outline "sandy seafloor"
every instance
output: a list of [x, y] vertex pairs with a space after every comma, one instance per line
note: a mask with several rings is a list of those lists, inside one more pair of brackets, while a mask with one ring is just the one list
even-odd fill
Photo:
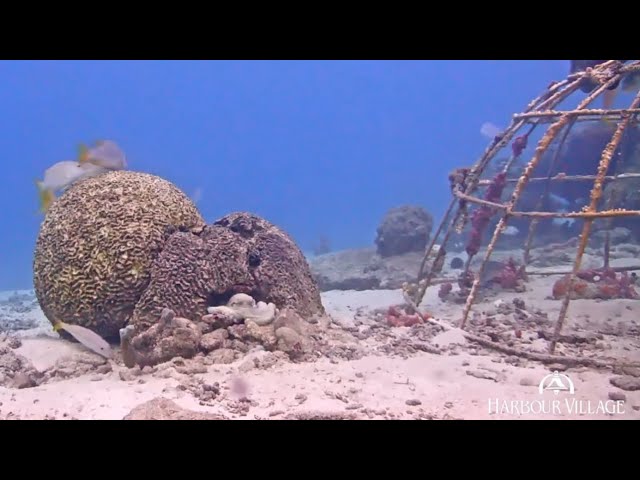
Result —
[[[640, 372], [570, 366], [562, 372], [574, 383], [575, 393], [538, 392], [539, 383], [553, 370], [562, 366], [543, 364], [489, 350], [431, 326], [390, 327], [374, 311], [404, 302], [400, 290], [372, 290], [368, 291], [327, 291], [321, 298], [333, 322], [329, 329], [339, 341], [343, 354], [330, 353], [311, 363], [293, 363], [283, 356], [263, 351], [250, 352], [231, 363], [189, 367], [188, 362], [141, 371], [128, 369], [118, 362], [110, 361], [106, 368], [100, 358], [88, 352], [80, 345], [59, 339], [36, 304], [18, 315], [33, 322], [35, 328], [15, 331], [22, 344], [13, 351], [29, 360], [37, 371], [55, 370], [53, 380], [31, 388], [0, 387], [0, 419], [122, 419], [134, 410], [135, 418], [157, 418], [161, 415], [177, 418], [202, 418], [196, 412], [205, 412], [231, 419], [287, 419], [291, 418], [364, 419], [640, 419]], [[558, 353], [614, 358], [627, 362], [640, 362], [640, 300], [576, 300], [571, 303], [568, 322], [563, 332], [572, 338], [558, 347]], [[477, 313], [468, 328], [478, 334], [492, 334], [506, 340], [517, 329], [523, 331], [515, 346], [545, 352], [549, 342], [540, 336], [540, 330], [551, 330], [561, 303], [550, 298], [551, 286], [558, 277], [534, 276], [529, 279], [524, 293], [500, 292], [473, 308]], [[429, 289], [421, 307], [440, 321], [452, 323], [459, 320], [463, 305], [441, 302], [437, 287]], [[515, 321], [512, 306], [514, 298], [524, 299], [527, 321]], [[0, 301], [4, 301], [15, 292], [2, 292]], [[439, 353], [426, 351], [425, 344], [439, 349]], [[616, 259], [618, 266], [635, 259]], [[174, 401], [169, 408], [158, 399]]]

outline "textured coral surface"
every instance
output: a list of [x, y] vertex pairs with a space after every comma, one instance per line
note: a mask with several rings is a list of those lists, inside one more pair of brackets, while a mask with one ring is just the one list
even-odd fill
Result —
[[257, 301], [272, 302], [279, 308], [291, 307], [304, 316], [324, 313], [319, 290], [303, 254], [289, 236], [279, 228], [258, 216], [247, 213], [233, 213], [224, 217], [197, 234], [178, 232], [171, 237], [153, 267], [151, 282], [136, 309], [133, 322], [144, 328], [157, 321], [163, 308], [172, 308], [178, 316], [198, 322], [207, 312], [207, 307], [223, 305], [236, 293], [246, 293], [252, 295]]
[[114, 171], [84, 180], [72, 186], [51, 205], [42, 224], [37, 240], [34, 261], [34, 280], [37, 299], [48, 319], [53, 323], [58, 320], [90, 327], [104, 337], [115, 337], [131, 315], [136, 304], [149, 282], [151, 265], [163, 247], [170, 233], [178, 228], [202, 227], [204, 222], [192, 201], [170, 182], [150, 174], [127, 171]]

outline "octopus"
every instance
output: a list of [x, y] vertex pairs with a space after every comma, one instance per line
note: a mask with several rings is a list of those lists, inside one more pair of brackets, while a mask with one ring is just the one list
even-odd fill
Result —
[[239, 293], [232, 296], [228, 301], [226, 306], [208, 307], [208, 314], [217, 314], [233, 318], [235, 321], [242, 322], [252, 321], [260, 326], [268, 325], [274, 321], [278, 312], [274, 303], [256, 302], [254, 298], [247, 294], [243, 293]]

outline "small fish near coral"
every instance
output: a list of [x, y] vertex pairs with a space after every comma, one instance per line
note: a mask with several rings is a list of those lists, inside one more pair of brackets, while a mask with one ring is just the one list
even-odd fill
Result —
[[77, 181], [103, 172], [105, 169], [91, 165], [82, 166], [73, 161], [60, 161], [48, 168], [45, 172], [43, 180], [36, 180], [36, 184], [39, 196], [39, 210], [42, 214], [46, 212], [55, 199], [56, 192], [63, 190]]
[[112, 352], [110, 345], [101, 337], [90, 329], [77, 325], [73, 325], [58, 321], [53, 327], [56, 332], [63, 330], [71, 335], [79, 342], [92, 351], [106, 358], [111, 358]]
[[495, 144], [501, 140], [503, 135], [503, 131], [501, 128], [490, 122], [486, 122], [482, 124], [480, 129], [480, 133]]
[[56, 193], [64, 190], [77, 181], [100, 174], [109, 170], [121, 170], [128, 166], [123, 152], [114, 142], [106, 140], [97, 142], [91, 149], [81, 144], [77, 161], [68, 160], [57, 162], [46, 170], [43, 180], [36, 180], [39, 198], [39, 213], [45, 213], [56, 198]]
[[123, 152], [116, 143], [110, 140], [102, 140], [95, 142], [94, 146], [90, 148], [83, 144], [79, 146], [78, 164], [82, 165], [89, 164], [110, 170], [121, 170], [127, 168], [127, 163], [126, 158]]
[[[628, 275], [626, 271], [618, 273], [610, 268], [601, 268], [599, 269], [593, 269], [581, 270], [576, 273], [576, 277], [573, 282], [570, 282], [570, 275], [566, 275], [554, 283], [552, 290], [552, 295], [554, 299], [560, 299], [569, 294], [571, 299], [599, 299], [603, 300], [620, 299], [639, 299], [640, 296], [634, 287], [638, 277], [634, 274]], [[569, 286], [571, 286], [571, 291], [569, 292]]]

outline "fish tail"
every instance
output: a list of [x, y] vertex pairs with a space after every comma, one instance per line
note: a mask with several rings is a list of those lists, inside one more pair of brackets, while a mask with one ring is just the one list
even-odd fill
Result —
[[101, 336], [89, 329], [80, 325], [66, 324], [62, 322], [57, 322], [60, 328], [64, 328], [66, 332], [70, 334], [77, 341], [89, 349], [98, 354], [107, 358], [111, 357], [111, 350], [110, 346]]
[[53, 191], [44, 187], [44, 182], [37, 180], [36, 185], [38, 189], [39, 199], [39, 209], [40, 213], [45, 213], [48, 209], [55, 199], [55, 195]]
[[88, 147], [84, 144], [80, 144], [78, 148], [79, 153], [78, 154], [78, 161], [80, 165], [87, 163], [89, 160], [89, 151]]
[[63, 329], [64, 329], [66, 325], [61, 321], [57, 321], [53, 326], [53, 330], [56, 332], [58, 332]]

